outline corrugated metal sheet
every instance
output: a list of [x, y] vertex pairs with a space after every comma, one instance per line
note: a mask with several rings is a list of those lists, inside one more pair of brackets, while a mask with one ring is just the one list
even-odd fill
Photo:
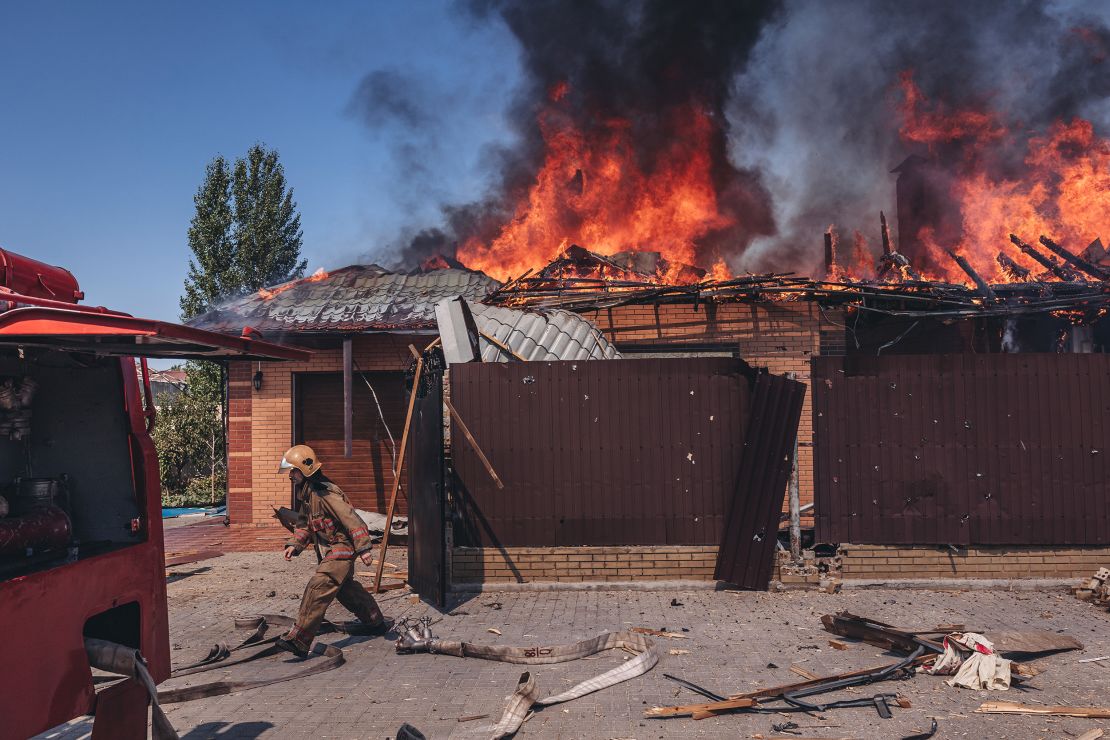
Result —
[[770, 581], [784, 496], [793, 465], [793, 455], [806, 387], [801, 383], [784, 377], [764, 373], [758, 376], [752, 398], [752, 408], [746, 434], [738, 484], [729, 507], [714, 577], [744, 588], [766, 590]]
[[458, 481], [456, 544], [493, 546], [546, 546], [655, 544], [717, 544], [720, 540], [726, 508], [737, 481], [749, 395], [748, 381], [738, 361], [726, 358], [681, 358], [592, 362], [472, 363], [451, 366], [451, 400], [506, 486], [499, 491], [470, 447], [453, 428], [452, 458]]
[[352, 331], [435, 328], [434, 305], [442, 299], [459, 296], [478, 301], [501, 284], [482, 273], [456, 269], [443, 269], [412, 275], [390, 273], [375, 265], [356, 265], [331, 271], [325, 278], [318, 280], [310, 278], [273, 288], [272, 298], [255, 293], [228, 302], [187, 322], [191, 326], [218, 331], [240, 333], [245, 325], [264, 332], [271, 331]]
[[[511, 348], [519, 356], [528, 361], [620, 359], [621, 355], [616, 348], [605, 339], [598, 328], [587, 319], [565, 310], [548, 310], [544, 311], [513, 309], [467, 302], [479, 330]], [[480, 339], [482, 360], [486, 362], [509, 361], [506, 352], [484, 337]]]
[[1110, 545], [1110, 356], [1094, 354], [993, 354], [820, 358], [813, 359], [816, 532], [819, 541], [867, 544]]

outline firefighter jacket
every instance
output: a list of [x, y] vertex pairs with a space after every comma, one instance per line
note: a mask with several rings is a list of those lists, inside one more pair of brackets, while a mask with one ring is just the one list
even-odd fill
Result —
[[307, 481], [298, 493], [299, 513], [304, 516], [294, 529], [293, 535], [286, 545], [294, 548], [297, 554], [313, 542], [319, 546], [324, 560], [350, 560], [355, 556], [371, 549], [372, 545], [367, 527], [339, 487], [326, 479]]

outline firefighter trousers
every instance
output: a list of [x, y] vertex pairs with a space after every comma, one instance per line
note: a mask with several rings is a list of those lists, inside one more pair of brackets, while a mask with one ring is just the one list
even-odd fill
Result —
[[307, 648], [312, 642], [330, 604], [336, 599], [366, 625], [374, 625], [382, 622], [383, 616], [373, 597], [354, 577], [355, 559], [342, 560], [322, 560], [306, 586], [296, 621], [288, 636]]

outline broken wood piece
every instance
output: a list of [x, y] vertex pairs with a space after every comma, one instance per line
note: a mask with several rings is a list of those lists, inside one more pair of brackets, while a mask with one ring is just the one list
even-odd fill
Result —
[[467, 722], [482, 719], [490, 717], [488, 714], [482, 714], [480, 715], [474, 715], [461, 717], [457, 718], [457, 722]]
[[1011, 279], [1023, 282], [1030, 279], [1031, 271], [1023, 267], [1000, 251], [996, 257], [996, 260], [1003, 270]]
[[642, 634], [659, 637], [665, 637], [675, 639], [689, 639], [689, 637], [681, 633], [669, 632], [640, 627], [633, 627], [629, 631]]
[[1104, 733], [1102, 729], [1095, 728], [1086, 732], [1079, 736], [1076, 740], [1098, 740], [1104, 736]]
[[825, 630], [839, 636], [862, 640], [867, 643], [881, 648], [911, 653], [920, 645], [936, 653], [943, 653], [944, 649], [941, 643], [872, 619], [861, 617], [845, 611], [839, 613], [821, 616], [821, 621]]
[[690, 650], [680, 649], [669, 649], [668, 652], [669, 655], [685, 655], [690, 653]]
[[503, 489], [504, 485], [491, 464], [483, 452], [449, 399], [444, 397], [443, 401], [451, 416], [458, 425], [460, 430], [475, 452], [498, 488]]
[[487, 628], [487, 632], [500, 636], [502, 633], [499, 629], [490, 627], [492, 628]]
[[1110, 719], [1110, 707], [1045, 706], [1037, 705], [1027, 705], [1014, 702], [985, 702], [974, 712], [981, 713], [1049, 715], [1088, 718]]
[[1039, 239], [1040, 243], [1051, 251], [1057, 254], [1067, 262], [1088, 275], [1099, 280], [1105, 280], [1110, 279], [1110, 272], [1103, 269], [1074, 254], [1047, 237], [1043, 235]]
[[[854, 671], [834, 674], [817, 679], [766, 688], [746, 693], [730, 695], [729, 700], [742, 698], [761, 699], [771, 699], [780, 697], [786, 693], [814, 687], [822, 683], [852, 678], [882, 671], [898, 664], [894, 663], [880, 666], [874, 666]], [[925, 654], [913, 661], [910, 665], [920, 665], [932, 659], [932, 655]]]
[[1073, 271], [1064, 266], [1059, 264], [1053, 259], [1046, 257], [1014, 234], [1009, 234], [1010, 241], [1024, 253], [1043, 267], [1051, 272], [1059, 279], [1066, 282], [1077, 280], [1079, 276]]
[[837, 650], [848, 650], [850, 646], [846, 643], [836, 640], [829, 639], [828, 642], [829, 646], [830, 646]]
[[484, 332], [479, 331], [480, 336], [484, 338], [511, 358], [517, 361], [527, 361], [524, 357], [520, 355], [505, 343], [491, 335]]
[[696, 712], [707, 711], [711, 712], [708, 716], [712, 716], [712, 712], [725, 711], [735, 709], [749, 708], [756, 705], [755, 700], [748, 698], [740, 698], [727, 700], [723, 702], [716, 702], [666, 707], [652, 707], [645, 711], [644, 717], [666, 717], [693, 716]]
[[1089, 663], [1110, 660], [1110, 656], [1101, 656], [1099, 657], [1079, 660], [1078, 663]]
[[972, 280], [975, 284], [981, 296], [990, 303], [996, 302], [997, 298], [993, 291], [986, 282], [963, 256], [949, 250], [948, 254]]
[[817, 680], [821, 678], [820, 676], [796, 664], [792, 664], [789, 668], [790, 671], [800, 676], [809, 680]]
[[1083, 649], [1084, 645], [1069, 635], [1046, 630], [991, 630], [983, 634], [993, 643], [996, 650], [1001, 653], [1041, 653]]

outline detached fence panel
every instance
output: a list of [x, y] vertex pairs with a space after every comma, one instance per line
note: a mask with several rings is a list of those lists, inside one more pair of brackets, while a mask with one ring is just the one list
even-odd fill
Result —
[[727, 358], [669, 358], [628, 360], [454, 364], [450, 369], [451, 401], [502, 480], [506, 488], [498, 488], [455, 424], [452, 429], [452, 459], [456, 477], [456, 544], [483, 546], [667, 545], [718, 545], [727, 508], [738, 477], [750, 388], [738, 361]]
[[1110, 545], [1110, 356], [1098, 354], [964, 354], [874, 357], [819, 357], [813, 359], [816, 536], [819, 541], [863, 544]]

